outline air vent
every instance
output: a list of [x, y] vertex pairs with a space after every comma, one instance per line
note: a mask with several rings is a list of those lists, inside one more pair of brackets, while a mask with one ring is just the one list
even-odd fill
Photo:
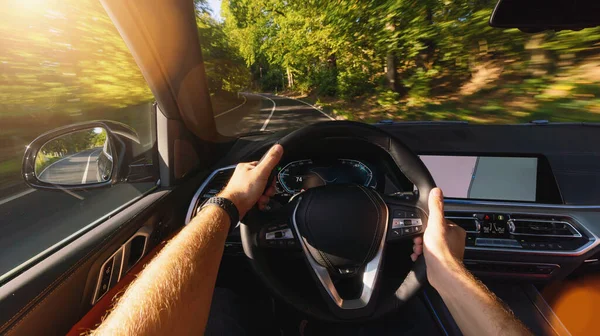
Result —
[[566, 219], [562, 218], [535, 217], [523, 215], [512, 215], [508, 223], [510, 233], [516, 236], [529, 236], [552, 237], [574, 238], [578, 238], [582, 237], [581, 233], [571, 224]]
[[194, 196], [186, 217], [185, 224], [189, 223], [191, 219], [195, 214], [199, 206], [200, 206], [208, 199], [219, 193], [226, 185], [234, 172], [235, 166], [229, 166], [214, 171], [205, 181], [200, 187]]
[[206, 185], [202, 191], [200, 199], [206, 199], [210, 198], [214, 196], [222, 190], [226, 185], [231, 177], [233, 173], [233, 169], [226, 170], [218, 171]]
[[460, 213], [446, 212], [445, 214], [445, 218], [451, 221], [455, 224], [461, 227], [468, 233], [480, 233], [480, 223], [474, 215], [469, 215], [464, 213]]

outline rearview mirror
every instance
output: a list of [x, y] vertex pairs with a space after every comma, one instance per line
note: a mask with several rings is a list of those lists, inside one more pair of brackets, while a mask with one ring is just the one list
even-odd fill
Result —
[[528, 32], [537, 32], [545, 30], [579, 30], [585, 28], [600, 26], [600, 1], [596, 0], [579, 0], [575, 1], [555, 0], [499, 0], [493, 12], [489, 22], [492, 27], [505, 28], [518, 28], [523, 31]]
[[114, 166], [112, 147], [106, 129], [99, 127], [81, 130], [66, 134], [52, 139], [43, 145], [37, 153], [35, 160], [35, 174], [39, 181], [50, 184], [61, 185], [83, 185], [106, 182], [111, 179]]
[[27, 147], [24, 155], [22, 167], [22, 174], [26, 183], [33, 188], [57, 190], [74, 189], [87, 189], [110, 186], [120, 181], [131, 179], [140, 174], [133, 163], [135, 159], [132, 155], [132, 148], [140, 144], [138, 134], [130, 127], [121, 123], [109, 121], [94, 121], [71, 125], [53, 130], [39, 136]]

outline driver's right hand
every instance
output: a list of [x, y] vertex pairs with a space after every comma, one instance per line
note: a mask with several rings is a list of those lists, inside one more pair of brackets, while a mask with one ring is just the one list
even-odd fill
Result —
[[437, 284], [444, 281], [444, 276], [461, 265], [465, 249], [465, 241], [466, 233], [464, 229], [446, 220], [444, 216], [443, 194], [440, 188], [434, 188], [430, 193], [428, 202], [429, 208], [429, 217], [426, 229], [423, 238], [423, 251], [427, 267], [427, 276], [430, 283], [435, 288]]

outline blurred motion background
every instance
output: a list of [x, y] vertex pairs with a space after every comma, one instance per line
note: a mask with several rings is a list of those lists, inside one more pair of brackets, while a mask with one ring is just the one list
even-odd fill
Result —
[[[270, 92], [298, 97], [321, 107], [338, 118], [368, 122], [387, 120], [460, 120], [475, 123], [517, 123], [543, 119], [559, 122], [600, 121], [600, 28], [530, 34], [514, 29], [489, 28], [488, 21], [496, 0], [379, 0], [375, 1], [335, 0], [195, 0], [196, 16], [215, 115], [242, 103], [238, 92]], [[78, 121], [104, 119], [123, 122], [135, 128], [143, 139], [151, 137], [152, 118], [149, 112], [153, 97], [130, 53], [98, 0], [4, 0], [0, 17], [0, 193], [23, 187], [20, 176], [20, 165], [25, 146], [43, 132]]]

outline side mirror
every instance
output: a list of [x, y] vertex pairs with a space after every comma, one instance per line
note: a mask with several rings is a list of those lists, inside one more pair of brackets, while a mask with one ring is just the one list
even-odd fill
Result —
[[126, 177], [127, 171], [122, 169], [126, 158], [130, 159], [127, 153], [128, 142], [135, 142], [140, 143], [136, 132], [126, 125], [120, 123], [105, 121], [95, 121], [71, 125], [50, 131], [36, 138], [26, 149], [22, 166], [22, 174], [25, 182], [34, 188], [51, 189], [86, 189], [109, 186], [118, 182]]

